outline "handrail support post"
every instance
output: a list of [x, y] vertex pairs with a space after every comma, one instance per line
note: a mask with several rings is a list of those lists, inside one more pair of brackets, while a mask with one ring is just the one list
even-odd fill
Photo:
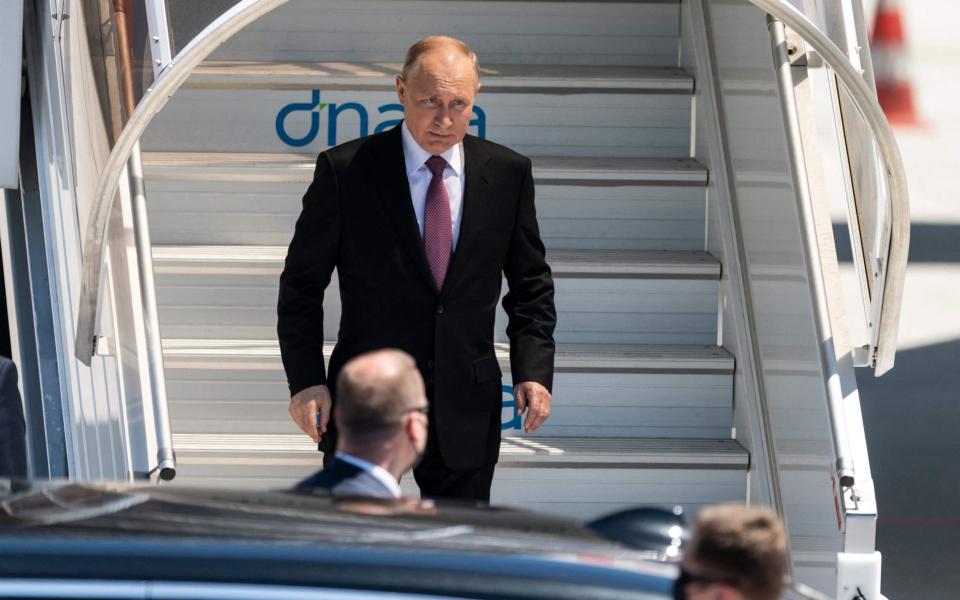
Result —
[[794, 89], [791, 60], [785, 26], [780, 20], [768, 14], [767, 19], [785, 126], [791, 171], [797, 202], [807, 275], [812, 292], [811, 302], [816, 326], [817, 344], [821, 365], [827, 377], [826, 394], [836, 460], [836, 473], [841, 486], [846, 488], [855, 484], [855, 474], [843, 408], [843, 399], [834, 340], [831, 330], [828, 300], [823, 285], [824, 279], [816, 227], [811, 204], [812, 196], [806, 176], [806, 162], [798, 118]]

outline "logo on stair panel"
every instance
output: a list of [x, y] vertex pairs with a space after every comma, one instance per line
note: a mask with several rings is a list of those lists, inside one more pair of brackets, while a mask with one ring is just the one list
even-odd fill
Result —
[[501, 431], [509, 430], [520, 431], [522, 424], [521, 417], [518, 412], [516, 404], [516, 400], [512, 386], [502, 385], [502, 391], [504, 398], [501, 419], [503, 419], [503, 413], [509, 412], [508, 420], [501, 422]]
[[[341, 114], [351, 114], [359, 119], [359, 138], [370, 134], [370, 109], [358, 102], [334, 103], [321, 103], [321, 90], [311, 90], [311, 98], [309, 102], [294, 102], [286, 105], [278, 112], [275, 122], [276, 133], [282, 142], [293, 147], [302, 147], [310, 144], [320, 135], [321, 125], [320, 113], [326, 109], [327, 113], [326, 126], [326, 144], [331, 147], [345, 140], [338, 139], [338, 125]], [[401, 122], [404, 108], [398, 103], [388, 103], [377, 107], [375, 112], [385, 118], [375, 128], [373, 133], [378, 133], [395, 126]], [[470, 127], [476, 127], [476, 136], [485, 139], [486, 127], [486, 113], [478, 106], [474, 106], [473, 111], [475, 118], [470, 123]], [[290, 124], [293, 132], [303, 132], [303, 121], [308, 121], [306, 133], [297, 138], [297, 133], [291, 135], [288, 125], [290, 119], [304, 119], [300, 123], [296, 122]]]

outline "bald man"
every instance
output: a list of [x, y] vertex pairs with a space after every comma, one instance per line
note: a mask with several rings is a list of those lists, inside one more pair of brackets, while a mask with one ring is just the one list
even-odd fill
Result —
[[338, 402], [334, 417], [339, 434], [335, 457], [321, 471], [296, 485], [298, 489], [325, 489], [336, 495], [342, 495], [384, 498], [399, 498], [401, 494], [398, 481], [419, 460], [426, 448], [428, 403], [423, 382], [412, 357], [399, 350], [383, 350], [358, 356], [347, 363], [338, 376], [336, 391]]
[[[556, 316], [553, 283], [536, 221], [531, 160], [501, 146], [466, 134], [480, 83], [478, 60], [465, 43], [448, 37], [428, 37], [411, 46], [395, 87], [404, 111], [404, 122], [390, 130], [335, 147], [319, 155], [281, 276], [278, 309], [278, 337], [291, 394], [289, 411], [296, 424], [326, 452], [325, 461], [335, 446], [336, 429], [328, 419], [334, 401], [327, 384], [350, 358], [377, 348], [396, 347], [412, 355], [426, 384], [431, 409], [429, 438], [424, 458], [413, 473], [423, 496], [487, 500], [499, 452], [502, 398], [500, 365], [494, 350], [494, 320], [504, 275], [510, 290], [502, 302], [509, 320], [510, 362], [518, 410], [525, 414], [524, 430], [532, 434], [550, 414]], [[323, 294], [336, 267], [343, 312], [328, 370], [323, 358], [323, 329]]]

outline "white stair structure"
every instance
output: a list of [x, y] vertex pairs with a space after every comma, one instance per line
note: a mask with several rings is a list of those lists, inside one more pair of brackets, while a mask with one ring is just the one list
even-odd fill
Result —
[[[318, 151], [399, 120], [393, 80], [408, 44], [439, 31], [464, 38], [481, 57], [482, 85], [473, 132], [533, 157], [539, 220], [557, 285], [558, 349], [553, 416], [536, 435], [522, 436], [509, 408], [504, 410], [505, 435], [493, 501], [586, 518], [635, 504], [688, 505], [747, 499], [748, 452], [732, 438], [734, 358], [717, 344], [719, 260], [706, 252], [706, 169], [691, 158], [693, 77], [679, 68], [680, 3], [642, 2], [628, 4], [496, 2], [474, 5], [443, 1], [290, 2], [241, 32], [199, 68], [148, 129], [142, 141], [157, 289], [178, 474], [173, 484], [212, 483], [247, 486], [286, 486], [319, 467], [319, 456], [286, 415], [287, 392], [275, 334], [278, 276]], [[325, 333], [335, 340], [340, 311], [335, 278], [325, 298]], [[505, 320], [500, 318], [495, 336], [509, 386]], [[280, 110], [294, 102], [306, 105], [277, 123]]]

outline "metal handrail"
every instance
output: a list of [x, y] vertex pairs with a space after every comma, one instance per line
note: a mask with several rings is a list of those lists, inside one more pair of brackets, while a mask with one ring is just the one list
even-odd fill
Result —
[[874, 135], [882, 164], [887, 188], [888, 221], [876, 239], [887, 238], [887, 255], [878, 257], [879, 265], [873, 265], [876, 282], [874, 295], [878, 301], [872, 302], [871, 342], [873, 346], [875, 375], [880, 376], [892, 368], [895, 358], [897, 335], [905, 279], [910, 237], [909, 203], [905, 172], [894, 134], [872, 90], [841, 49], [801, 12], [785, 0], [747, 0], [768, 14], [783, 22], [820, 55], [825, 64], [833, 71]]
[[[130, 187], [129, 207], [133, 222], [134, 243], [136, 251], [137, 269], [145, 343], [145, 359], [148, 371], [142, 376], [149, 384], [156, 449], [157, 466], [149, 472], [156, 472], [161, 480], [168, 481], [176, 477], [176, 463], [169, 417], [169, 407], [163, 361], [153, 265], [140, 144], [135, 143], [127, 164]], [[136, 97], [134, 92], [132, 27], [130, 17], [134, 11], [133, 0], [113, 0], [114, 19], [118, 43], [118, 55], [120, 59], [121, 96], [125, 114], [129, 116], [134, 113], [136, 106]]]
[[805, 265], [811, 283], [811, 301], [817, 336], [817, 350], [826, 378], [826, 394], [836, 461], [836, 475], [842, 487], [850, 487], [854, 485], [856, 478], [843, 407], [843, 398], [829, 314], [829, 304], [824, 286], [819, 283], [823, 281], [823, 272], [817, 231], [807, 176], [806, 160], [803, 145], [797, 105], [794, 94], [794, 83], [785, 27], [781, 21], [768, 14], [767, 19], [782, 108], [792, 175], [800, 220], [800, 242], [806, 256]]
[[202, 61], [235, 34], [257, 19], [289, 1], [287, 0], [242, 0], [211, 23], [186, 46], [161, 73], [137, 106], [114, 145], [98, 183], [91, 205], [91, 215], [83, 248], [83, 266], [75, 354], [82, 363], [90, 366], [96, 345], [96, 322], [98, 313], [103, 262], [105, 257], [108, 225], [122, 171], [141, 136], [156, 115]]

